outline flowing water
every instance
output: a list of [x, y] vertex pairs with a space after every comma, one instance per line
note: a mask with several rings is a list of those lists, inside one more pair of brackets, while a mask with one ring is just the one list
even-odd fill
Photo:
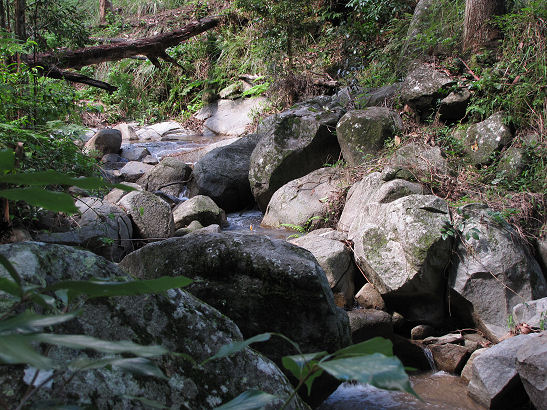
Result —
[[296, 232], [283, 229], [277, 229], [261, 227], [260, 225], [263, 215], [261, 211], [257, 210], [252, 210], [250, 211], [245, 211], [228, 214], [227, 218], [229, 225], [224, 230], [230, 231], [251, 232], [267, 236], [273, 239], [286, 239]]
[[458, 377], [441, 371], [439, 372], [430, 372], [409, 376], [414, 389], [423, 401], [407, 393], [396, 391], [388, 391], [379, 389], [369, 385], [343, 383], [317, 410], [365, 410], [398, 409], [402, 410], [413, 409], [433, 409], [454, 410], [458, 409], [481, 410], [486, 409], [467, 397], [466, 384]]

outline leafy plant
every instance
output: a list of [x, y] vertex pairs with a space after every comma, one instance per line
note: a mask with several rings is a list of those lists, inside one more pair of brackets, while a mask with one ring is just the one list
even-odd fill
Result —
[[[410, 393], [418, 397], [412, 388], [407, 375], [401, 362], [393, 355], [392, 344], [389, 340], [378, 337], [339, 350], [331, 354], [327, 352], [302, 353], [298, 345], [281, 334], [273, 333], [265, 333], [241, 342], [233, 343], [224, 347], [208, 361], [228, 356], [244, 349], [252, 343], [268, 341], [272, 336], [280, 337], [292, 344], [297, 351], [297, 355], [283, 357], [282, 361], [283, 365], [298, 381], [297, 385], [290, 396], [286, 400], [281, 409], [286, 408], [301, 387], [306, 387], [309, 395], [314, 381], [325, 372], [340, 380], [370, 384], [379, 388], [389, 390], [398, 390]], [[277, 397], [258, 390], [251, 390], [241, 394], [231, 401], [220, 406], [217, 410], [239, 409], [243, 408], [258, 409], [277, 399]]]

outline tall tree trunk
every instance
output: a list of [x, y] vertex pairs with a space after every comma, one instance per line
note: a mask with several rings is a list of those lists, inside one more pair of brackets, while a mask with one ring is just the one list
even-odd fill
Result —
[[18, 39], [22, 41], [27, 41], [25, 18], [26, 0], [15, 0], [14, 5], [15, 27], [15, 34]]
[[5, 30], [6, 30], [6, 22], [5, 15], [4, 0], [0, 0], [0, 29]]
[[107, 11], [112, 11], [112, 3], [108, 0], [99, 0], [99, 23], [102, 24], [106, 24], [106, 17]]
[[463, 47], [464, 51], [470, 51], [475, 52], [484, 47], [490, 47], [495, 45], [495, 41], [500, 37], [500, 31], [491, 20], [495, 16], [503, 14], [504, 10], [504, 0], [466, 0], [463, 40]]

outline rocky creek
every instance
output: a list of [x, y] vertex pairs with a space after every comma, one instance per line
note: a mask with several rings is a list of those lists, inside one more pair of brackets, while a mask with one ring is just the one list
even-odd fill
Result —
[[[362, 157], [378, 155], [385, 141], [400, 133], [402, 121], [398, 113], [384, 106], [385, 99], [401, 88], [400, 97], [418, 107], [448, 81], [442, 74], [424, 65], [397, 87], [390, 87], [376, 105], [356, 110], [348, 103], [348, 89], [333, 96], [320, 96], [262, 120], [254, 134], [210, 136], [193, 133], [172, 122], [134, 128], [128, 124], [97, 131], [85, 145], [90, 155], [100, 155], [105, 177], [135, 188], [129, 193], [116, 189], [99, 199], [80, 192], [76, 203], [82, 214], [46, 225], [48, 232], [27, 233], [31, 241], [0, 246], [0, 251], [32, 280], [53, 280], [90, 277], [84, 266], [99, 276], [119, 277], [128, 274], [141, 279], [183, 275], [195, 280], [187, 288], [156, 297], [103, 301], [75, 321], [96, 336], [107, 337], [110, 328], [141, 341], [160, 340], [170, 348], [203, 359], [226, 343], [270, 331], [282, 333], [298, 343], [305, 352], [332, 351], [379, 336], [392, 340], [394, 352], [406, 365], [426, 372], [430, 367], [423, 348], [428, 348], [438, 372], [413, 375], [411, 381], [424, 402], [402, 393], [387, 392], [359, 385], [317, 382], [309, 397], [303, 393], [292, 408], [319, 407], [323, 409], [380, 408], [503, 408], [534, 405], [544, 409], [547, 395], [541, 377], [547, 368], [547, 337], [542, 329], [547, 305], [547, 284], [542, 267], [546, 262], [484, 203], [464, 204], [454, 212], [444, 199], [429, 192], [416, 176], [453, 172], [439, 148], [414, 140], [397, 148], [383, 164], [365, 172], [357, 172]], [[157, 385], [120, 375], [119, 384], [132, 396], [144, 395], [168, 406], [184, 402], [191, 408], [212, 408], [248, 388], [257, 388], [287, 396], [289, 382], [278, 368], [283, 356], [295, 353], [284, 344], [273, 340], [246, 350], [236, 363], [222, 362], [220, 370], [210, 365], [202, 376], [182, 364], [167, 360], [161, 365], [171, 369], [176, 381]], [[99, 407], [113, 405], [117, 392], [109, 391], [106, 370], [100, 374], [104, 383], [88, 394], [81, 387], [92, 374], [84, 374], [62, 394], [93, 402]], [[510, 130], [495, 116], [475, 129], [483, 140], [510, 137]], [[341, 157], [357, 168], [328, 166]], [[508, 332], [508, 318], [528, 331]], [[129, 407], [135, 405], [126, 397], [120, 402]], [[440, 84], [417, 86], [429, 79]]]

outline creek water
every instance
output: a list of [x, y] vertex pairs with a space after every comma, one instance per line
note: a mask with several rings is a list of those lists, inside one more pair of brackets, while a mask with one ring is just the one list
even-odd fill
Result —
[[350, 383], [343, 383], [338, 388], [317, 410], [365, 410], [398, 409], [402, 410], [415, 409], [433, 409], [454, 410], [458, 409], [481, 410], [486, 408], [476, 403], [467, 396], [466, 385], [460, 378], [442, 371], [436, 372], [433, 371], [410, 376], [411, 384], [421, 400], [407, 393], [396, 391], [385, 391], [369, 385]]
[[[471, 400], [467, 395], [466, 385], [459, 377], [440, 371], [431, 371], [410, 376], [410, 380], [414, 389], [420, 397], [419, 399], [407, 393], [396, 391], [386, 391], [367, 385], [352, 383], [343, 383], [317, 410], [360, 410], [399, 409], [403, 410], [412, 409], [458, 409], [481, 410], [485, 408]], [[227, 214], [228, 226], [223, 230], [232, 231], [250, 232], [276, 239], [286, 239], [296, 233], [290, 230], [265, 228], [260, 226], [263, 215], [260, 210], [248, 210]], [[146, 147], [150, 153], [160, 159], [165, 156], [172, 153], [188, 151], [208, 145], [219, 140], [215, 138], [198, 137], [193, 140], [148, 142], [134, 143], [133, 145]]]

